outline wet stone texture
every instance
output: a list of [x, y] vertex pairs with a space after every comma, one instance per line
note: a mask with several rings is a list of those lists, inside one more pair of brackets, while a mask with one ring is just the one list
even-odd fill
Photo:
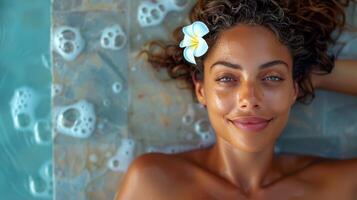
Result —
[[[178, 89], [179, 83], [167, 80], [166, 71], [154, 71], [138, 54], [147, 42], [155, 39], [170, 40], [172, 36], [171, 32], [178, 26], [189, 24], [185, 17], [192, 6], [193, 1], [171, 0], [172, 6], [162, 0], [153, 1], [95, 0], [54, 0], [52, 22], [52, 50], [53, 71], [52, 100], [53, 110], [52, 121], [54, 129], [54, 165], [55, 185], [54, 191], [56, 199], [113, 199], [120, 180], [133, 159], [139, 155], [150, 152], [174, 153], [209, 146], [215, 142], [214, 132], [210, 126], [204, 108], [192, 100], [190, 91]], [[353, 142], [357, 135], [357, 98], [325, 91], [318, 91], [316, 99], [310, 106], [297, 105], [293, 108], [288, 125], [276, 146], [276, 152], [304, 153], [336, 158], [352, 157], [357, 155], [357, 149]], [[330, 50], [336, 52], [340, 58], [357, 58], [357, 49], [354, 43], [357, 39], [357, 32], [344, 31], [339, 43]], [[348, 19], [352, 22], [356, 17], [350, 15]]]

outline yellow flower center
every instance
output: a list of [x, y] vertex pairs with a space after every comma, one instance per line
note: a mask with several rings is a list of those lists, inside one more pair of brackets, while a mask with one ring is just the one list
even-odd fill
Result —
[[195, 37], [192, 37], [191, 42], [192, 46], [195, 48], [197, 48], [199, 43], [199, 38], [197, 36], [193, 36]]

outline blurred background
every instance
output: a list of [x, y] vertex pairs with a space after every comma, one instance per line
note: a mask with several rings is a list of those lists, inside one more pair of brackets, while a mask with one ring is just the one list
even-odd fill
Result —
[[[154, 71], [138, 54], [149, 41], [156, 40], [169, 41], [172, 37], [171, 33], [177, 26], [188, 24], [187, 14], [195, 1], [184, 0], [0, 0], [0, 198], [12, 200], [23, 199], [55, 199], [60, 200], [113, 199], [117, 188], [123, 175], [134, 158], [144, 153], [152, 152], [175, 153], [210, 146], [215, 142], [214, 130], [210, 127], [205, 109], [200, 105], [193, 102], [190, 91], [179, 89], [179, 83], [168, 79], [165, 71]], [[354, 142], [357, 138], [357, 98], [351, 96], [325, 91], [318, 91], [312, 105], [294, 105], [288, 125], [279, 139], [275, 149], [276, 153], [308, 154], [340, 159], [357, 157], [357, 146]], [[338, 43], [329, 49], [340, 59], [357, 59], [357, 15], [353, 11], [357, 5], [353, 5], [346, 10], [348, 24]]]

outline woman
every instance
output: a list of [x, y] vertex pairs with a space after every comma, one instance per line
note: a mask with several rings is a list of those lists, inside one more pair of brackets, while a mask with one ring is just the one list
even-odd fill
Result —
[[[323, 88], [357, 95], [357, 67], [355, 61], [337, 61], [334, 69], [334, 58], [327, 53], [328, 46], [337, 40], [330, 35], [333, 30], [340, 30], [344, 25], [344, 8], [349, 2], [313, 0], [296, 1], [280, 0], [216, 0], [199, 0], [190, 13], [190, 18], [193, 24], [183, 29], [184, 35], [176, 34], [176, 44], [165, 45], [160, 55], [147, 51], [149, 61], [153, 66], [167, 68], [173, 78], [184, 80], [191, 86], [198, 101], [206, 107], [211, 124], [216, 134], [216, 142], [212, 147], [171, 155], [152, 153], [141, 156], [133, 162], [122, 181], [116, 199], [186, 199], [304, 199], [343, 199], [350, 200], [357, 199], [357, 159], [343, 160], [335, 160], [311, 156], [287, 155], [274, 155], [274, 144], [287, 123], [290, 110], [296, 101], [307, 102], [313, 98], [314, 88]], [[191, 28], [196, 34], [188, 32]], [[182, 33], [180, 28], [175, 33]]]

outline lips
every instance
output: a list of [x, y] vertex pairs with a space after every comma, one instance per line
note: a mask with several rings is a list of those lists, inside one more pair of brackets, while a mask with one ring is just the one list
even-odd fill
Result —
[[232, 121], [235, 126], [244, 131], [251, 132], [257, 132], [261, 131], [266, 128], [269, 123], [272, 119], [267, 119], [259, 117], [243, 117], [245, 118], [240, 118]]

